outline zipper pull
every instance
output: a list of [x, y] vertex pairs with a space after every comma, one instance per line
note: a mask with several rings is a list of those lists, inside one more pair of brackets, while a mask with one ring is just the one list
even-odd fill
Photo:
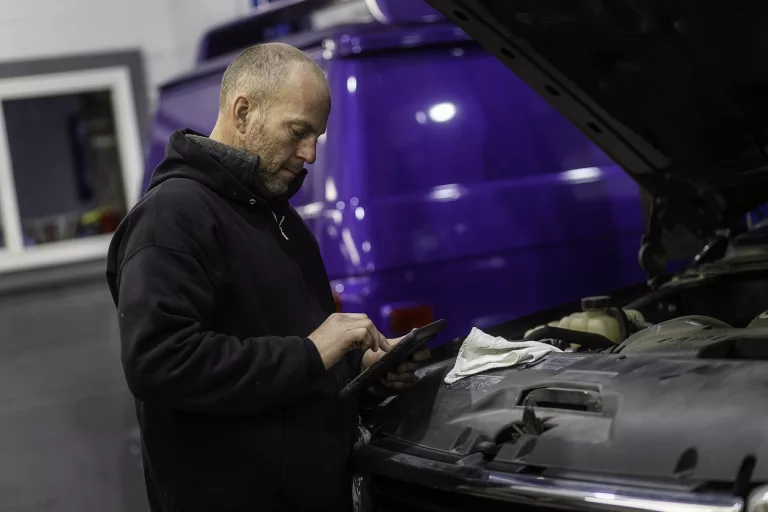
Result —
[[283, 230], [282, 225], [283, 221], [285, 220], [285, 216], [283, 216], [278, 220], [276, 213], [273, 210], [273, 216], [277, 224], [281, 234], [286, 240], [290, 240], [289, 239]]

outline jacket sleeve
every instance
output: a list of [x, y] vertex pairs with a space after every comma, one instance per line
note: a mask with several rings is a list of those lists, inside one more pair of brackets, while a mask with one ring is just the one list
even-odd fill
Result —
[[122, 362], [128, 386], [135, 397], [142, 402], [161, 405], [176, 410], [217, 415], [239, 415], [256, 414], [273, 407], [299, 399], [308, 392], [313, 382], [325, 373], [324, 365], [313, 343], [307, 338], [266, 336], [241, 339], [222, 333], [211, 332], [203, 328], [213, 308], [214, 287], [202, 266], [191, 254], [175, 249], [149, 244], [140, 249], [124, 262], [118, 275], [118, 316], [122, 346]]

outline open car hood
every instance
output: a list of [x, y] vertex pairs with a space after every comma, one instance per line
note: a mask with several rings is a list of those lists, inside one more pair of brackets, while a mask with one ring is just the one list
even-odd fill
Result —
[[768, 3], [745, 0], [714, 0], [710, 2], [647, 0], [427, 0], [433, 7], [448, 16], [580, 128], [654, 198], [647, 236], [661, 241], [662, 232], [681, 227], [702, 238], [768, 199], [768, 32], [764, 30], [768, 16]]

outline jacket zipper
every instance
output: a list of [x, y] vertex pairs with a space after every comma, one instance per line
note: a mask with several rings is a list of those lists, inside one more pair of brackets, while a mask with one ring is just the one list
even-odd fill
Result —
[[[282, 225], [285, 219], [284, 215], [278, 219], [276, 212], [272, 211], [273, 217], [281, 234], [285, 240], [289, 241], [290, 240], [284, 231]], [[331, 369], [337, 382], [338, 388], [342, 389], [344, 385], [341, 378], [338, 373], [335, 369]], [[295, 263], [291, 257], [292, 264], [294, 267], [294, 269], [298, 275], [302, 275]], [[302, 276], [301, 283], [304, 288], [305, 293], [309, 294], [304, 285], [303, 276]], [[310, 315], [314, 317], [310, 309]]]
[[273, 211], [273, 216], [276, 223], [281, 234], [284, 238], [285, 240], [289, 240], [289, 239], [283, 230], [282, 225], [285, 219], [285, 216], [280, 216], [282, 217], [278, 220], [277, 214]]

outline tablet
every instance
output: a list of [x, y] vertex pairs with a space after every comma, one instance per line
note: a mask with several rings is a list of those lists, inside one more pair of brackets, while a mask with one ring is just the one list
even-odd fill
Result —
[[367, 369], [359, 375], [340, 391], [340, 398], [346, 399], [374, 385], [391, 370], [395, 369], [398, 365], [407, 360], [440, 332], [445, 327], [446, 321], [441, 319], [421, 328], [417, 329], [409, 334]]

